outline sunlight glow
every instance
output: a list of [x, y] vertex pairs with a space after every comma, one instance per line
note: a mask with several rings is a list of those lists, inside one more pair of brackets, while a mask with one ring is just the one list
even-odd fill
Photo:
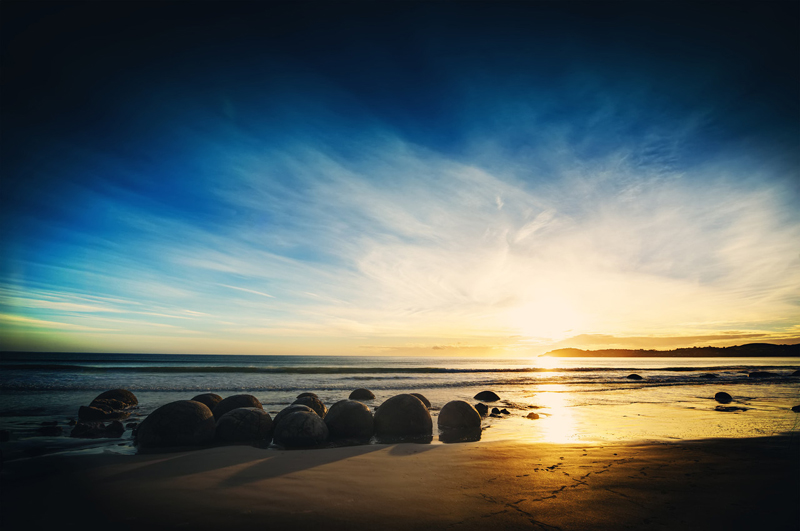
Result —
[[548, 387], [548, 391], [537, 394], [537, 399], [542, 408], [540, 412], [541, 418], [536, 421], [540, 423], [541, 434], [544, 441], [552, 443], [564, 443], [574, 441], [576, 433], [576, 421], [569, 405], [569, 396], [564, 385], [554, 385]]

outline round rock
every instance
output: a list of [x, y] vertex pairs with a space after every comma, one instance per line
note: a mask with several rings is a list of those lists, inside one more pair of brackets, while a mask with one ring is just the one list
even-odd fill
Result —
[[302, 396], [293, 402], [293, 405], [296, 404], [304, 405], [310, 407], [320, 418], [324, 418], [327, 412], [327, 409], [320, 399], [311, 393], [310, 393], [305, 396]]
[[430, 401], [423, 395], [419, 393], [409, 393], [413, 396], [417, 397], [426, 407], [430, 409], [431, 405]]
[[483, 391], [472, 397], [477, 400], [482, 401], [491, 402], [500, 400], [500, 397], [495, 393], [491, 391]]
[[459, 400], [455, 400], [447, 403], [441, 410], [438, 417], [438, 427], [440, 430], [453, 429], [480, 429], [481, 423], [481, 415], [472, 405], [465, 401]]
[[316, 414], [314, 410], [307, 406], [302, 404], [294, 404], [289, 406], [288, 406], [282, 410], [274, 417], [273, 422], [273, 428], [277, 428], [277, 427], [281, 420], [289, 414], [295, 412], [299, 411], [310, 412]]
[[632, 380], [641, 380], [644, 378], [637, 374], [631, 374], [626, 377], [626, 378]]
[[426, 406], [416, 397], [410, 394], [400, 394], [385, 401], [378, 409], [374, 416], [375, 432], [379, 439], [386, 441], [412, 439], [432, 438], [432, 419]]
[[479, 403], [474, 406], [476, 410], [483, 417], [487, 416], [489, 412], [489, 410], [488, 406], [482, 403]]
[[134, 394], [128, 390], [124, 389], [114, 389], [102, 393], [95, 398], [90, 405], [91, 406], [98, 402], [106, 404], [115, 409], [124, 409], [133, 407], [138, 405], [138, 400]]
[[138, 429], [137, 436], [139, 446], [145, 448], [153, 448], [175, 446], [195, 446], [209, 443], [213, 440], [215, 433], [215, 422], [211, 410], [205, 405], [199, 402], [184, 400], [169, 403], [157, 409], [141, 422]]
[[375, 398], [375, 396], [369, 389], [360, 388], [353, 391], [349, 396], [349, 400], [371, 400]]
[[717, 392], [714, 397], [715, 400], [719, 403], [723, 404], [727, 404], [731, 402], [732, 400], [732, 396], [725, 392]]
[[324, 421], [315, 412], [295, 411], [286, 415], [275, 428], [274, 437], [274, 442], [287, 448], [306, 447], [312, 447], [321, 445], [328, 439], [328, 429]]
[[325, 417], [324, 421], [328, 428], [330, 439], [353, 439], [361, 441], [367, 441], [372, 437], [374, 429], [374, 421], [372, 413], [367, 406], [360, 402], [352, 400], [342, 400], [332, 405]]
[[218, 420], [226, 413], [234, 409], [253, 407], [263, 409], [262, 405], [258, 399], [252, 395], [248, 394], [240, 394], [228, 397], [220, 401], [213, 409], [214, 418]]
[[302, 392], [304, 393], [300, 393], [296, 398], [299, 399], [305, 397], [312, 397], [318, 399], [319, 399], [318, 395], [312, 392]]
[[216, 437], [219, 441], [234, 443], [245, 443], [261, 441], [268, 439], [271, 432], [273, 423], [269, 413], [259, 408], [252, 407], [250, 408], [239, 408], [232, 410], [220, 417], [216, 425]]
[[216, 406], [223, 400], [221, 396], [214, 393], [206, 393], [195, 396], [191, 400], [199, 402], [204, 404], [208, 407], [213, 411]]

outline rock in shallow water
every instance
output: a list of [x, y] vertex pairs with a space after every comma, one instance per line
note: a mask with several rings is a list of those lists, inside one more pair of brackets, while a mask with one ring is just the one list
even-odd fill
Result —
[[429, 441], [432, 437], [432, 419], [426, 406], [416, 397], [410, 394], [401, 394], [390, 398], [383, 403], [376, 412], [374, 418], [376, 436], [383, 442], [394, 442], [402, 440], [410, 440]]
[[216, 437], [219, 441], [233, 443], [248, 443], [264, 441], [270, 438], [273, 423], [269, 413], [259, 408], [253, 407], [249, 408], [238, 408], [230, 411], [221, 417], [216, 424]]
[[731, 402], [732, 400], [732, 396], [725, 392], [717, 392], [714, 397], [715, 400], [719, 403], [723, 404], [727, 404]]
[[372, 414], [368, 407], [360, 402], [352, 400], [342, 400], [332, 405], [325, 417], [324, 421], [328, 428], [330, 439], [334, 440], [351, 439], [364, 442], [369, 441], [373, 434], [374, 430], [374, 419]]
[[210, 443], [214, 437], [216, 424], [211, 410], [204, 404], [193, 401], [183, 400], [166, 404], [157, 409], [140, 423], [137, 433], [138, 445], [143, 448], [154, 448], [176, 446], [197, 446]]
[[479, 403], [474, 406], [478, 413], [483, 417], [487, 416], [489, 412], [489, 410], [488, 406], [482, 403]]
[[360, 388], [353, 391], [349, 396], [349, 400], [371, 400], [375, 398], [375, 395], [369, 389]]
[[492, 391], [482, 391], [477, 394], [472, 398], [482, 401], [491, 402], [500, 400], [500, 398], [497, 394]]
[[241, 408], [254, 407], [263, 409], [263, 407], [259, 400], [254, 396], [249, 394], [241, 394], [237, 395], [233, 395], [222, 400], [213, 408], [213, 415], [216, 420], [218, 420], [226, 413], [234, 409]]
[[321, 445], [328, 439], [328, 429], [325, 423], [316, 413], [303, 411], [296, 411], [286, 415], [275, 428], [274, 438], [274, 442], [279, 445], [289, 448], [312, 447]]
[[626, 377], [626, 378], [632, 380], [641, 380], [644, 378], [637, 374], [631, 374]]

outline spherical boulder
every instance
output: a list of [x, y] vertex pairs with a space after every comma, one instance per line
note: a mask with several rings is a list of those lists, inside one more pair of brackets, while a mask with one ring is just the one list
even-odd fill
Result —
[[626, 377], [626, 378], [632, 380], [642, 380], [643, 378], [643, 377], [637, 374], [631, 374]]
[[416, 397], [410, 394], [401, 394], [390, 398], [380, 405], [374, 417], [375, 432], [379, 439], [385, 442], [410, 439], [432, 439], [432, 419], [426, 406]]
[[375, 398], [375, 396], [369, 389], [360, 388], [353, 391], [349, 396], [349, 400], [371, 400]]
[[277, 444], [287, 448], [310, 447], [318, 446], [324, 443], [328, 437], [328, 429], [323, 419], [313, 412], [296, 411], [286, 415], [275, 428], [274, 437], [274, 442]]
[[459, 400], [455, 400], [447, 403], [441, 410], [438, 417], [438, 427], [440, 430], [451, 429], [480, 429], [481, 423], [481, 415], [472, 405], [465, 401]]
[[310, 412], [316, 414], [314, 410], [307, 406], [302, 404], [294, 404], [288, 406], [282, 410], [274, 417], [273, 422], [273, 429], [277, 428], [278, 425], [283, 418], [289, 414], [297, 411], [301, 411]]
[[372, 437], [374, 429], [374, 419], [372, 414], [368, 407], [360, 402], [352, 400], [342, 400], [332, 405], [325, 417], [324, 421], [328, 428], [330, 439], [352, 439], [362, 441], [367, 441]]
[[500, 400], [500, 397], [495, 393], [491, 391], [482, 391], [474, 396], [473, 398], [480, 401], [484, 401], [491, 402]]
[[259, 408], [252, 407], [248, 408], [239, 408], [232, 410], [220, 417], [216, 424], [216, 438], [220, 441], [234, 443], [247, 443], [267, 440], [270, 436], [273, 423], [269, 413]]
[[426, 407], [426, 408], [430, 408], [431, 404], [429, 400], [423, 395], [419, 393], [409, 393], [413, 396], [417, 397]]
[[140, 423], [137, 434], [138, 445], [143, 448], [153, 448], [175, 446], [195, 446], [209, 443], [213, 440], [215, 433], [215, 423], [213, 414], [207, 406], [199, 402], [184, 400], [166, 404], [157, 409]]
[[214, 418], [218, 420], [226, 413], [234, 409], [241, 408], [254, 407], [263, 409], [262, 405], [258, 399], [252, 395], [248, 394], [239, 394], [230, 396], [222, 400], [212, 409]]
[[299, 394], [296, 398], [299, 399], [305, 397], [312, 397], [318, 399], [320, 399], [318, 395], [312, 392], [304, 392]]
[[294, 401], [293, 404], [298, 404], [305, 405], [313, 409], [320, 418], [324, 418], [327, 412], [327, 409], [320, 399], [313, 395], [312, 397], [310, 393], [305, 396], [302, 396]]
[[113, 389], [102, 393], [95, 398], [89, 406], [93, 406], [97, 403], [105, 404], [115, 409], [124, 409], [133, 407], [138, 405], [138, 400], [134, 394], [128, 390], [124, 389]]
[[206, 393], [195, 396], [191, 400], [199, 402], [204, 404], [208, 407], [213, 411], [216, 406], [222, 401], [222, 397], [214, 393]]
[[727, 404], [731, 402], [732, 400], [732, 396], [725, 392], [717, 392], [714, 397], [715, 400], [719, 403], [723, 404]]

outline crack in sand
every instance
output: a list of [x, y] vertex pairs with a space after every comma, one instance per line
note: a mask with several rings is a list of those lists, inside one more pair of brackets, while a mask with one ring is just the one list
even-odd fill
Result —
[[625, 499], [634, 504], [645, 509], [648, 509], [648, 507], [638, 502], [629, 496], [619, 492], [607, 487], [603, 487], [603, 489], [614, 494], [624, 498]]

